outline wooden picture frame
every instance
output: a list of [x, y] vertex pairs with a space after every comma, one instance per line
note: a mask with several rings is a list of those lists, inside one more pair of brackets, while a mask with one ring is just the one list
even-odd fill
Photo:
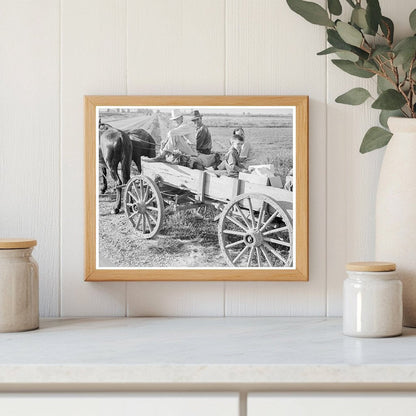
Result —
[[[308, 281], [308, 96], [85, 96], [85, 219], [86, 223], [85, 244], [85, 281]], [[132, 141], [131, 152], [135, 158], [135, 146], [144, 146], [144, 139], [134, 135], [139, 132], [115, 127], [114, 125], [125, 126], [145, 117], [152, 117], [162, 139], [171, 138], [173, 133], [166, 135], [168, 111], [181, 111], [188, 123], [194, 113], [197, 128], [197, 111], [212, 123], [206, 122], [215, 144], [217, 130], [222, 132], [222, 143], [228, 147], [234, 128], [248, 123], [252, 132], [261, 131], [268, 138], [272, 133], [279, 137], [280, 131], [292, 132], [292, 150], [285, 149], [292, 155], [293, 173], [290, 177], [290, 159], [286, 166], [279, 158], [273, 159], [273, 152], [269, 152], [272, 162], [266, 169], [274, 169], [275, 164], [283, 163], [285, 177], [271, 176], [256, 165], [256, 175], [239, 174], [238, 178], [227, 176], [236, 174], [228, 170], [232, 164], [221, 164], [221, 171], [203, 171], [162, 162], [152, 164], [142, 156], [142, 173], [147, 173], [142, 181], [136, 178], [126, 189], [124, 206], [127, 214], [110, 214], [109, 196], [100, 196], [99, 156], [108, 151], [102, 144], [117, 133], [122, 142], [125, 132]], [[150, 187], [150, 182], [161, 190], [167, 183], [168, 189], [185, 189], [192, 198], [193, 206], [203, 209], [206, 200], [219, 210], [219, 243], [228, 264], [247, 263], [250, 267], [198, 267], [193, 266], [165, 267], [130, 266], [128, 262], [116, 264], [127, 243], [113, 234], [133, 223], [131, 230], [124, 232], [137, 254], [141, 254], [140, 245], [153, 244], [150, 248], [156, 253], [163, 244], [156, 233], [153, 240], [148, 238], [159, 222], [159, 212], [181, 206], [176, 195], [168, 207], [166, 200], [172, 196], [164, 192], [158, 206], [158, 191]], [[111, 225], [109, 251], [120, 242], [123, 246], [118, 248], [113, 257], [101, 254], [107, 244], [98, 242], [105, 235], [103, 221], [117, 221], [119, 225]], [[267, 143], [258, 145], [265, 153], [267, 145], [278, 146], [269, 137]], [[254, 134], [244, 139], [257, 149]], [[199, 167], [197, 162], [184, 158], [186, 166]], [[270, 186], [281, 179], [287, 189], [282, 188], [283, 184]], [[213, 261], [224, 262], [220, 257], [212, 256]], [[180, 240], [184, 250], [188, 249], [187, 243]], [[226, 156], [230, 158], [234, 151], [230, 148]], [[249, 231], [238, 232], [242, 225]], [[241, 192], [252, 195], [241, 198]], [[105, 205], [105, 212], [99, 213], [99, 209]], [[140, 235], [136, 239], [132, 233], [137, 231]], [[293, 120], [283, 125], [280, 120]], [[107, 264], [108, 257], [116, 263]], [[166, 129], [162, 133], [162, 120]], [[233, 143], [243, 139], [233, 138]], [[264, 202], [258, 195], [265, 195]], [[240, 201], [232, 202], [239, 195]], [[149, 205], [153, 211], [145, 211]], [[164, 152], [163, 157], [173, 154]], [[198, 211], [192, 207], [191, 214]], [[215, 222], [208, 222], [210, 228]]]

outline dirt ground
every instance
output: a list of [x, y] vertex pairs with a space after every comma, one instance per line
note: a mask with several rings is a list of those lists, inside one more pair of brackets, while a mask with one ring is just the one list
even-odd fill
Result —
[[158, 235], [149, 240], [141, 239], [138, 233], [134, 229], [122, 210], [120, 214], [111, 214], [114, 195], [100, 196], [99, 245], [100, 267], [107, 267], [199, 267], [228, 267], [219, 247], [217, 233], [218, 222], [213, 221], [213, 213], [208, 213], [204, 219], [196, 219], [193, 211], [183, 212], [166, 216], [164, 225]]

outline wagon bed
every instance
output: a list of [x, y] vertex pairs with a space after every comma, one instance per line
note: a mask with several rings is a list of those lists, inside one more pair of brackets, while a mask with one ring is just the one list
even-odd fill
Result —
[[132, 178], [126, 186], [125, 199], [125, 212], [133, 226], [143, 238], [153, 238], [162, 226], [164, 216], [172, 205], [176, 208], [183, 209], [195, 208], [206, 205], [214, 205], [220, 210], [218, 232], [220, 247], [230, 266], [247, 267], [291, 267], [293, 262], [292, 256], [293, 218], [293, 192], [258, 183], [258, 175], [240, 175], [239, 179], [218, 174], [209, 170], [202, 171], [163, 162], [149, 162], [142, 158], [142, 174]]

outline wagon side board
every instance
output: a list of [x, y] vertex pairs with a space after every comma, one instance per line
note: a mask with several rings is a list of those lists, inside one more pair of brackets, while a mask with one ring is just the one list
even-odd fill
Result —
[[[142, 174], [154, 180], [160, 178], [164, 183], [180, 189], [185, 189], [197, 195], [203, 190], [202, 200], [207, 198], [221, 202], [227, 203], [233, 199], [238, 195], [245, 193], [260, 193], [268, 196], [274, 199], [286, 210], [291, 214], [293, 207], [293, 192], [281, 189], [249, 182], [245, 180], [223, 176], [217, 176], [214, 172], [195, 170], [182, 166], [158, 162], [147, 162], [143, 159], [142, 164]], [[260, 207], [252, 207], [256, 210]]]

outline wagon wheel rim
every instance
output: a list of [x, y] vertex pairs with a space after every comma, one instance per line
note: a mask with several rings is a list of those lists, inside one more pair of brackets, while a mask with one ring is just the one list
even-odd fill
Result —
[[163, 223], [164, 209], [163, 200], [159, 189], [153, 180], [143, 175], [139, 175], [132, 178], [126, 185], [124, 201], [124, 207], [126, 215], [135, 230], [139, 233], [142, 238], [149, 239], [155, 236], [159, 231]]
[[268, 267], [278, 268], [291, 267], [293, 262], [293, 232], [292, 219], [276, 200], [263, 194], [244, 194], [237, 197], [226, 206], [222, 213], [218, 228], [218, 233], [220, 248], [230, 267]]

